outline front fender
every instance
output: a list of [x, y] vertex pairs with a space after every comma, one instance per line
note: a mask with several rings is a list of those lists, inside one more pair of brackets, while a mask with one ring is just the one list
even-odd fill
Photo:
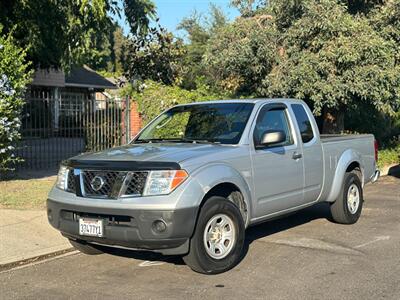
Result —
[[249, 224], [250, 217], [252, 213], [251, 193], [248, 185], [242, 174], [241, 174], [235, 169], [228, 165], [221, 163], [214, 163], [216, 164], [206, 165], [194, 171], [191, 175], [193, 181], [190, 186], [196, 187], [197, 192], [201, 191], [201, 195], [196, 195], [195, 198], [192, 192], [192, 197], [181, 197], [179, 206], [184, 207], [195, 206], [199, 207], [205, 195], [214, 187], [222, 183], [230, 183], [235, 185], [242, 193], [248, 211], [246, 225]]
[[[352, 149], [347, 149], [349, 150], [344, 151], [341, 156], [337, 164], [333, 181], [332, 182], [331, 189], [328, 196], [326, 200], [328, 202], [334, 202], [338, 197], [340, 193], [343, 183], [344, 176], [348, 167], [351, 163], [356, 162], [360, 165], [361, 173], [364, 174], [362, 156], [356, 151]], [[362, 180], [362, 186], [363, 184], [363, 178]]]

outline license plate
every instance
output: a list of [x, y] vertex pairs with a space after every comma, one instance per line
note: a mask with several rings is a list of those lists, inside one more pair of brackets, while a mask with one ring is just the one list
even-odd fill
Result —
[[103, 220], [94, 219], [80, 218], [79, 221], [79, 233], [80, 235], [102, 237], [103, 235]]

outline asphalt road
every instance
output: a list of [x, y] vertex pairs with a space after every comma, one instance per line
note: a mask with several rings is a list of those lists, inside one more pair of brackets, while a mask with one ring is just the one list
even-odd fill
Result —
[[325, 204], [315, 206], [288, 217], [250, 228], [247, 232], [246, 255], [239, 265], [227, 273], [211, 276], [194, 273], [178, 258], [157, 256], [153, 254], [122, 251], [96, 256], [88, 256], [81, 254], [74, 254], [0, 273], [0, 299], [60, 299], [75, 298], [98, 299], [156, 299], [160, 298], [199, 299], [223, 298], [232, 299], [400, 299], [400, 179], [393, 177], [384, 177], [377, 183], [366, 187], [364, 208], [361, 219], [354, 225], [340, 225], [329, 222], [329, 208]]

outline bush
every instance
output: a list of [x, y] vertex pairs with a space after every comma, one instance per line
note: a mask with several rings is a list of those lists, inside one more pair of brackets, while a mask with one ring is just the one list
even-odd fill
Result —
[[393, 117], [378, 111], [371, 105], [366, 104], [360, 109], [348, 109], [345, 115], [345, 126], [348, 131], [360, 133], [372, 133], [378, 141], [382, 148], [393, 147], [393, 140], [397, 138], [400, 134], [400, 112], [397, 112]]
[[28, 69], [29, 64], [25, 62], [26, 51], [20, 48], [15, 45], [11, 35], [5, 36], [1, 34], [2, 30], [0, 25], [0, 171], [11, 169], [13, 165], [19, 160], [14, 155], [15, 143], [19, 140], [20, 136], [19, 130], [21, 126], [20, 115], [24, 102], [23, 98], [26, 86], [29, 82], [31, 77], [31, 73]]
[[378, 162], [378, 164], [379, 168], [383, 168], [384, 166], [388, 166], [394, 164], [400, 164], [400, 140], [398, 140], [390, 147], [379, 151]]
[[137, 102], [144, 124], [146, 124], [163, 111], [175, 105], [199, 101], [215, 100], [225, 98], [222, 94], [213, 93], [206, 85], [198, 85], [199, 87], [195, 90], [186, 90], [176, 86], [169, 86], [152, 81], [146, 81], [136, 89], [130, 85], [125, 88], [122, 93], [125, 96], [130, 96], [132, 100]]

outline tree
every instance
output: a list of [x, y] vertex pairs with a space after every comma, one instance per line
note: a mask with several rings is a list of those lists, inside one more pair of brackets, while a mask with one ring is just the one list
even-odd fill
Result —
[[[82, 64], [96, 47], [99, 36], [105, 32], [110, 24], [110, 15], [118, 15], [122, 12], [115, 0], [95, 0], [91, 1], [83, 0], [76, 1], [66, 0], [16, 0], [2, 0], [0, 4], [0, 24], [4, 24], [5, 33], [12, 33], [19, 46], [28, 49], [27, 54], [28, 59], [33, 62], [33, 66], [45, 68], [52, 67], [62, 67], [66, 69], [73, 64]], [[155, 6], [151, 0], [124, 0], [123, 5], [125, 14], [133, 35], [145, 34], [149, 25], [150, 19], [155, 18]]]
[[383, 114], [392, 115], [399, 109], [400, 88], [399, 41], [400, 16], [399, 1], [367, 1], [367, 6], [360, 5], [361, 1], [319, 0], [297, 0], [279, 1], [271, 0], [268, 6], [260, 7], [250, 16], [239, 19], [219, 31], [217, 35], [210, 40], [205, 57], [205, 61], [209, 67], [211, 77], [216, 84], [231, 91], [238, 96], [263, 97], [287, 97], [303, 99], [312, 107], [315, 115], [323, 115], [324, 124], [323, 129], [327, 132], [339, 132], [344, 130], [344, 118], [346, 110], [356, 111], [368, 106]]
[[113, 24], [110, 19], [107, 25], [104, 26], [104, 30], [101, 32], [97, 31], [93, 31], [91, 36], [89, 37], [92, 47], [90, 51], [85, 52], [81, 60], [81, 62], [87, 65], [91, 68], [98, 71], [104, 71], [113, 72], [115, 68], [115, 56], [113, 46], [114, 48], [114, 32], [119, 25]]
[[16, 163], [19, 159], [14, 156], [15, 144], [20, 137], [19, 130], [21, 123], [19, 117], [23, 104], [23, 97], [26, 85], [29, 83], [31, 74], [28, 70], [28, 65], [25, 61], [26, 51], [17, 46], [11, 35], [3, 35], [1, 25], [0, 28], [0, 172], [12, 168], [12, 164]]
[[117, 27], [115, 31], [113, 33], [113, 53], [115, 62], [114, 63], [114, 68], [113, 72], [115, 72], [118, 74], [122, 74], [124, 69], [126, 66], [126, 58], [127, 60], [126, 54], [128, 43], [128, 38], [125, 37], [123, 33], [122, 28], [118, 27]]
[[377, 110], [387, 114], [393, 114], [395, 109], [399, 102], [400, 88], [400, 67], [396, 62], [396, 45], [391, 41], [384, 39], [371, 25], [368, 19], [361, 15], [352, 15], [348, 13], [346, 6], [335, 1], [329, 0], [304, 2], [302, 16], [284, 32], [283, 43], [285, 54], [264, 81], [260, 90], [261, 94], [272, 96], [287, 96], [306, 100], [313, 108], [315, 115], [324, 114], [324, 132], [336, 132], [344, 130], [344, 114], [347, 109], [359, 109], [366, 104], [371, 104]]
[[237, 8], [241, 14], [242, 17], [249, 17], [254, 16], [259, 9], [264, 7], [268, 4], [268, 0], [231, 0], [231, 5]]
[[130, 82], [149, 80], [151, 80], [169, 85], [171, 85], [177, 81], [180, 73], [180, 62], [185, 52], [182, 41], [174, 38], [172, 34], [159, 26], [158, 28], [151, 28], [146, 36], [134, 36], [129, 42], [127, 49], [127, 62], [125, 68], [125, 75]]
[[86, 56], [82, 60], [84, 64], [97, 71], [109, 73], [113, 73], [119, 75], [123, 74], [123, 66], [125, 65], [126, 55], [126, 49], [128, 41], [128, 37], [124, 36], [122, 28], [117, 24], [110, 21], [109, 26], [102, 32], [95, 32], [91, 39], [93, 45], [91, 51], [87, 52]]
[[220, 28], [222, 28], [228, 24], [228, 20], [226, 16], [220, 8], [214, 4], [210, 4], [209, 10], [209, 14], [205, 16], [194, 11], [190, 16], [183, 19], [179, 24], [177, 28], [179, 30], [183, 30], [186, 32], [189, 43], [185, 45], [186, 53], [182, 65], [182, 79], [181, 86], [187, 89], [195, 89], [199, 83], [200, 80], [206, 76], [207, 72], [203, 63], [202, 62], [210, 38], [216, 34]]
[[400, 65], [400, 1], [386, 1], [385, 5], [379, 6], [374, 9], [371, 14], [370, 23], [373, 28], [380, 33], [380, 34], [384, 39], [393, 43], [397, 49], [395, 52], [397, 65]]
[[208, 77], [226, 92], [238, 96], [242, 95], [247, 96], [257, 96], [263, 81], [277, 62], [277, 55], [279, 48], [279, 37], [269, 16], [258, 16], [250, 18], [240, 18], [231, 24], [224, 27], [213, 36], [208, 44], [207, 50], [204, 56], [204, 62], [208, 71]]

